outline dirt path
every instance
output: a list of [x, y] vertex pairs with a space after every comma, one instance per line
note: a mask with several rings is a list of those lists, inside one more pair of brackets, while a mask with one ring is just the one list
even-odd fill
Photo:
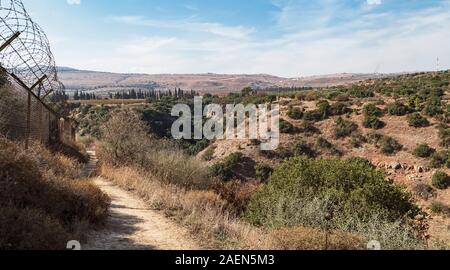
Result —
[[[190, 237], [187, 231], [160, 213], [156, 211], [149, 209], [145, 202], [130, 193], [123, 190], [104, 179], [100, 178], [95, 178], [94, 183], [105, 193], [109, 195], [112, 201], [111, 208], [111, 213], [106, 225], [101, 231], [93, 231], [88, 236], [88, 243], [82, 247], [87, 250], [189, 250], [200, 249], [199, 245]], [[90, 154], [95, 158], [95, 153], [91, 152]]]

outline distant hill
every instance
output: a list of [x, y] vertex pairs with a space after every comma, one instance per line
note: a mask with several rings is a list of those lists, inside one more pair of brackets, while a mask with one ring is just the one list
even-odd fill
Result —
[[206, 73], [208, 74], [157, 74], [153, 75], [145, 74], [126, 74], [79, 70], [67, 67], [58, 67], [60, 80], [65, 84], [67, 91], [82, 90], [95, 92], [99, 94], [107, 94], [108, 92], [125, 91], [133, 89], [156, 89], [163, 90], [179, 88], [186, 90], [193, 90], [204, 93], [210, 93], [221, 94], [238, 91], [248, 86], [258, 89], [262, 89], [276, 87], [322, 87], [340, 85], [345, 85], [372, 78], [377, 78], [387, 76], [378, 74], [352, 74], [348, 73], [297, 78], [286, 78], [263, 74], [240, 74], [230, 75]]

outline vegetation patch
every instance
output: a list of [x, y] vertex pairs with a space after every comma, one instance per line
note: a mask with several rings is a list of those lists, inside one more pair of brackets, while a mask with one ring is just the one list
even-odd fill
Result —
[[408, 117], [408, 122], [410, 126], [418, 128], [424, 127], [428, 127], [430, 124], [430, 122], [424, 117], [419, 113], [414, 113]]
[[443, 189], [447, 189], [450, 185], [450, 176], [444, 172], [440, 171], [437, 171], [433, 176], [432, 180], [432, 184], [435, 188], [443, 190]]

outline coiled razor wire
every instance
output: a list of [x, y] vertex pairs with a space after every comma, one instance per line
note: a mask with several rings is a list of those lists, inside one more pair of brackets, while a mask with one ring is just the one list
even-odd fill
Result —
[[3, 48], [0, 52], [0, 65], [9, 72], [15, 75], [29, 87], [40, 98], [44, 98], [54, 91], [64, 90], [64, 85], [58, 81], [57, 70], [47, 37], [41, 27], [33, 21], [26, 11], [21, 0], [0, 0], [0, 44]]

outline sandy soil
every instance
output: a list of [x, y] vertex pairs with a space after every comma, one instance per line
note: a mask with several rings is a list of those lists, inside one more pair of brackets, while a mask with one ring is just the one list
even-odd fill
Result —
[[[146, 203], [132, 194], [121, 189], [105, 179], [99, 177], [93, 180], [96, 185], [105, 193], [110, 196], [111, 200], [110, 216], [104, 228], [98, 231], [93, 231], [88, 234], [88, 243], [83, 245], [83, 249], [88, 250], [197, 250], [201, 247], [191, 238], [186, 230], [159, 212], [149, 209]], [[93, 160], [95, 160], [95, 152], [89, 152]], [[86, 170], [92, 170], [92, 163]]]

